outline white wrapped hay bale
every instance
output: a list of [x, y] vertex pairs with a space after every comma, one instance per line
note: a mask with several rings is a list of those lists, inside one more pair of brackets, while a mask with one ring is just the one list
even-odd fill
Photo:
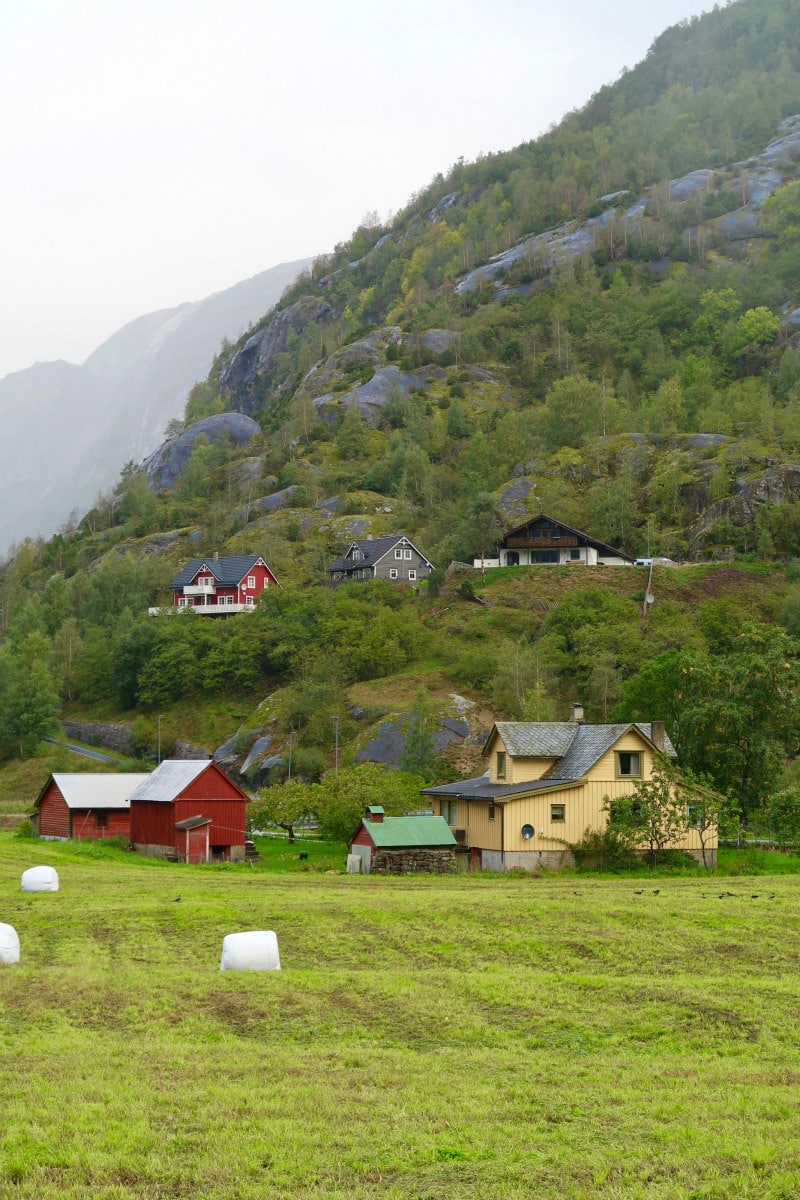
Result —
[[15, 929], [11, 925], [0, 923], [0, 964], [14, 964], [19, 963], [20, 957], [20, 944], [18, 935]]
[[59, 878], [55, 869], [48, 866], [36, 866], [24, 871], [21, 877], [21, 887], [24, 892], [55, 892], [59, 890]]
[[273, 931], [246, 931], [224, 936], [220, 970], [251, 971], [281, 970], [277, 938]]

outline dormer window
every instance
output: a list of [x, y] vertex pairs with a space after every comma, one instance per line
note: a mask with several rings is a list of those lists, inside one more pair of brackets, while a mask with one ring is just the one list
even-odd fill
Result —
[[498, 751], [496, 755], [496, 774], [498, 780], [506, 780], [506, 751]]
[[642, 775], [642, 752], [617, 751], [616, 758], [617, 777], [622, 778], [640, 778]]

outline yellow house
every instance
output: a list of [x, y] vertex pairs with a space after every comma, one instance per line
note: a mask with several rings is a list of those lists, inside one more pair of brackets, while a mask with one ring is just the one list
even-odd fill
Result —
[[[424, 789], [436, 813], [446, 818], [459, 845], [469, 850], [471, 865], [489, 870], [560, 868], [573, 862], [569, 846], [580, 841], [587, 829], [601, 831], [607, 822], [603, 801], [632, 794], [638, 781], [651, 778], [655, 755], [662, 753], [673, 759], [677, 755], [660, 721], [594, 725], [583, 722], [581, 705], [573, 705], [570, 721], [549, 723], [497, 722], [482, 749], [489, 769], [482, 777]], [[702, 848], [697, 830], [688, 826], [685, 835], [670, 846], [702, 861]], [[706, 837], [706, 858], [709, 866], [716, 865], [717, 837]]]

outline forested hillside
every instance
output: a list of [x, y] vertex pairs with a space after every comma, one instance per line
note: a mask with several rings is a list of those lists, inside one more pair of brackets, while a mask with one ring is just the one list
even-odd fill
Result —
[[[543, 137], [507, 153], [453, 166], [412, 199], [388, 227], [368, 222], [287, 292], [277, 310], [216, 361], [207, 382], [194, 388], [180, 432], [193, 434], [191, 456], [168, 491], [133, 463], [81, 521], [46, 543], [23, 543], [5, 564], [0, 581], [2, 739], [9, 753], [31, 751], [59, 708], [134, 721], [141, 746], [152, 747], [156, 714], [166, 714], [171, 732], [217, 745], [243, 724], [270, 732], [272, 756], [293, 736], [296, 769], [314, 778], [331, 762], [334, 715], [345, 746], [360, 746], [370, 718], [404, 709], [423, 728], [434, 699], [459, 690], [495, 716], [558, 718], [579, 694], [592, 718], [665, 716], [687, 762], [697, 765], [718, 715], [710, 700], [724, 678], [755, 698], [749, 674], [765, 661], [789, 687], [771, 680], [768, 694], [782, 709], [727, 713], [743, 737], [761, 721], [758, 745], [721, 746], [709, 769], [748, 805], [759, 803], [796, 747], [794, 634], [800, 630], [800, 465], [800, 12], [790, 0], [743, 0], [663, 33], [643, 62]], [[643, 617], [641, 573], [516, 572], [516, 583], [490, 576], [481, 607], [470, 596], [483, 588], [480, 574], [456, 573], [441, 592], [443, 568], [485, 551], [507, 527], [540, 510], [634, 553], [699, 563], [670, 585], [661, 567], [652, 614]], [[252, 616], [221, 621], [147, 616], [181, 563], [211, 552], [262, 553], [282, 584]], [[353, 537], [406, 531], [441, 570], [421, 595], [379, 585], [323, 590], [324, 567]], [[224, 413], [241, 413], [257, 422], [249, 445], [197, 435], [196, 422]], [[680, 683], [689, 669], [706, 682], [694, 692]], [[686, 705], [701, 710], [706, 725], [686, 723]], [[408, 766], [433, 770], [428, 752]]]

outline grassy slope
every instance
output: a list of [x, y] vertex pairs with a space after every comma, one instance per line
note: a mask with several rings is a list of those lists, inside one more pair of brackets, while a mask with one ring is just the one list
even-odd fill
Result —
[[[798, 998], [800, 878], [731, 882], [732, 899], [719, 900], [702, 879], [667, 879], [638, 897], [630, 880], [484, 878], [392, 879], [175, 867], [22, 842], [0, 836], [0, 916], [21, 934], [23, 962], [0, 970], [0, 1195], [26, 1200], [153, 1197], [503, 1197], [789, 1198], [798, 1192], [797, 1084], [800, 1064], [794, 1029]], [[218, 973], [223, 934], [247, 928], [273, 928], [278, 935], [284, 971], [269, 976]], [[56, 895], [25, 896], [18, 890], [20, 870], [42, 859], [58, 866], [63, 889]]]

